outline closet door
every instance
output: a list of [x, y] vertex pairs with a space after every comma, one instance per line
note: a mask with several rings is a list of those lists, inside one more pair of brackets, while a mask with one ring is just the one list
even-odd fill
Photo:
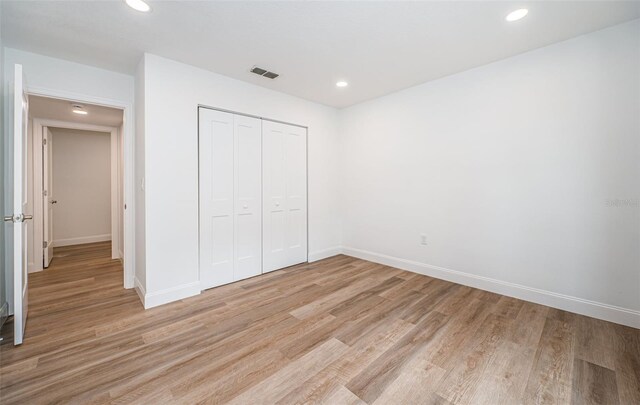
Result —
[[262, 173], [261, 150], [261, 119], [235, 115], [234, 119], [235, 159], [235, 229], [234, 281], [262, 274], [262, 233], [261, 229], [262, 221], [261, 177]]
[[199, 127], [199, 171], [200, 205], [200, 272], [201, 288], [205, 289], [261, 274], [262, 270], [261, 195], [261, 121], [258, 119], [201, 108]]
[[200, 276], [202, 290], [234, 281], [234, 118], [233, 114], [199, 108], [199, 162], [200, 250]]
[[267, 121], [262, 121], [263, 143], [263, 272], [267, 272], [307, 261], [307, 191], [306, 128]]

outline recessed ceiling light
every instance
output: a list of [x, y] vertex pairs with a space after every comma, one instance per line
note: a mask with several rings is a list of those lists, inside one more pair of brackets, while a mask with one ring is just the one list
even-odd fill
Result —
[[145, 2], [142, 0], [125, 0], [127, 5], [132, 8], [138, 11], [143, 12], [149, 12], [151, 9], [149, 5]]
[[87, 111], [85, 111], [81, 105], [72, 105], [72, 112], [78, 114], [82, 115], [86, 115], [88, 114]]
[[347, 87], [348, 85], [349, 84], [345, 81], [338, 81], [336, 84], [337, 87]]
[[505, 16], [506, 21], [511, 22], [519, 20], [525, 17], [528, 13], [528, 9], [522, 8], [524, 9], [518, 9], [509, 13], [506, 17]]

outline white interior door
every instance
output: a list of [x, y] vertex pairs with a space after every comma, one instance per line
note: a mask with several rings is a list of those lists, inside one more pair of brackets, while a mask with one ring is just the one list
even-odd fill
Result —
[[234, 115], [234, 134], [235, 146], [234, 150], [235, 170], [234, 176], [235, 192], [235, 225], [234, 281], [258, 275], [262, 273], [262, 246], [261, 235], [262, 217], [261, 178], [262, 174], [261, 153], [261, 119], [238, 115]]
[[261, 239], [261, 125], [259, 119], [201, 108], [199, 122], [199, 177], [200, 199], [200, 272], [201, 288], [206, 289], [260, 274], [262, 270]]
[[22, 344], [27, 317], [28, 301], [27, 255], [28, 248], [27, 243], [26, 220], [32, 219], [31, 215], [24, 214], [27, 203], [26, 164], [28, 105], [28, 99], [25, 92], [22, 69], [22, 65], [15, 65], [14, 76], [14, 100], [13, 157], [14, 164], [13, 171], [13, 216], [9, 218], [13, 223], [13, 256], [14, 304], [14, 345]]
[[199, 163], [200, 249], [200, 276], [201, 288], [205, 289], [228, 283], [233, 281], [234, 263], [234, 138], [233, 114], [200, 108], [199, 113]]
[[44, 268], [48, 267], [53, 257], [53, 210], [54, 206], [57, 202], [53, 197], [53, 162], [52, 158], [53, 148], [53, 137], [49, 127], [43, 127], [43, 182], [44, 186], [43, 195], [43, 208], [44, 258]]
[[271, 271], [307, 261], [307, 193], [306, 128], [268, 121], [263, 121], [263, 256], [263, 272]]

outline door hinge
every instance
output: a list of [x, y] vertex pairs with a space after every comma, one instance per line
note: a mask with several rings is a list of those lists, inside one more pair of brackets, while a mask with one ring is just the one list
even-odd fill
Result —
[[43, 145], [46, 146], [47, 144], [47, 140], [45, 137], [43, 140]]
[[43, 248], [48, 248], [48, 243], [47, 241], [43, 241]]

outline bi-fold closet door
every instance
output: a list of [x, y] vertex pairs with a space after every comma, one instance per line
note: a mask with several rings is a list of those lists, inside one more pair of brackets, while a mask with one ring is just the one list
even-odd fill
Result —
[[250, 277], [266, 272], [307, 261], [306, 128], [277, 123], [246, 116], [204, 108], [199, 108], [199, 256], [201, 290]]
[[262, 270], [261, 243], [261, 170], [261, 120], [254, 118], [201, 108], [199, 112], [200, 120], [199, 126], [200, 240], [200, 268], [201, 288], [204, 289], [261, 274]]
[[307, 163], [306, 128], [269, 121], [263, 121], [263, 272], [268, 272], [307, 261]]

